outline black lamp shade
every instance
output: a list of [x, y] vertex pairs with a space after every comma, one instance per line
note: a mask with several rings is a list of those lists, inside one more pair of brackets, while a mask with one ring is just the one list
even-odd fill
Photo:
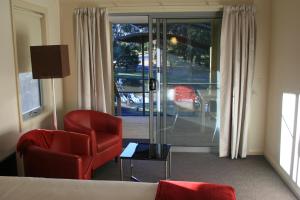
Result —
[[59, 78], [63, 78], [69, 75], [71, 75], [70, 74], [68, 48], [68, 46], [66, 45], [45, 45], [41, 46], [31, 46], [30, 49], [31, 56], [32, 70], [33, 78], [36, 79]]

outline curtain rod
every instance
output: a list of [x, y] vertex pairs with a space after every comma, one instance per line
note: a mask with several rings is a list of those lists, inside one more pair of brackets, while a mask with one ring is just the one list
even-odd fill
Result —
[[165, 13], [158, 12], [132, 13], [109, 13], [109, 16], [116, 17], [125, 17], [130, 16], [128, 17], [137, 16], [151, 16], [155, 18], [172, 18], [176, 19], [181, 18], [193, 18], [212, 19], [218, 19], [222, 17], [222, 12], [220, 11], [199, 11], [195, 12], [183, 12], [185, 13], [179, 12], [163, 12]]
[[111, 1], [108, 3], [101, 3], [96, 1], [84, 1], [82, 0], [79, 5], [79, 7], [92, 7], [99, 6], [107, 9], [110, 14], [119, 13], [146, 13], [169, 12], [190, 12], [209, 11], [214, 12], [223, 10], [224, 6], [231, 5], [254, 4], [254, 0], [204, 0], [197, 2], [183, 3], [173, 2], [161, 2], [157, 1], [155, 2], [131, 3], [127, 3], [115, 1]]
[[110, 14], [127, 13], [139, 15], [147, 13], [148, 14], [160, 12], [164, 12], [169, 13], [171, 12], [176, 13], [189, 12], [193, 12], [195, 13], [201, 11], [213, 12], [222, 11], [224, 6], [220, 5], [210, 6], [189, 6], [185, 5], [187, 6], [154, 6], [128, 7], [107, 7], [108, 11]]

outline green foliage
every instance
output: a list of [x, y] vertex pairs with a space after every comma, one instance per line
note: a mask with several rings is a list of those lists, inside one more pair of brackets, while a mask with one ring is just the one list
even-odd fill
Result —
[[113, 45], [113, 59], [115, 62], [116, 66], [122, 68], [126, 68], [126, 72], [129, 69], [135, 69], [136, 67], [139, 63], [139, 53], [137, 53], [142, 51], [141, 46], [140, 44], [134, 43], [129, 43], [117, 41], [115, 40], [119, 37], [125, 36], [129, 34], [141, 32], [147, 32], [149, 27], [145, 24], [113, 24], [112, 29], [114, 40], [115, 38]]
[[[176, 35], [180, 36], [186, 39], [186, 43], [179, 43], [175, 45], [169, 43], [169, 47], [168, 53], [171, 54], [168, 58], [171, 66], [186, 65], [195, 65], [195, 66], [208, 68], [210, 60], [210, 50], [209, 48], [211, 44], [211, 28], [210, 23], [201, 23], [197, 24], [169, 24], [167, 28], [169, 34]], [[177, 59], [181, 57], [181, 61]], [[177, 56], [171, 56], [175, 54]]]
[[[168, 51], [167, 53], [169, 62], [171, 67], [182, 66], [191, 66], [199, 68], [209, 68], [210, 57], [211, 35], [211, 24], [208, 22], [201, 22], [197, 23], [173, 23], [167, 24], [167, 34], [177, 36], [183, 38], [184, 41], [181, 41], [176, 44], [172, 44], [169, 40], [168, 43]], [[141, 44], [135, 43], [130, 43], [122, 42], [114, 40], [113, 48], [113, 58], [115, 62], [117, 67], [135, 68], [139, 63], [138, 57], [142, 50], [141, 48]], [[115, 39], [119, 37], [125, 36], [133, 33], [148, 32], [148, 24], [113, 24], [113, 36]], [[154, 29], [156, 28], [154, 25]]]
[[117, 41], [115, 46], [114, 44], [114, 48], [113, 52], [114, 56], [114, 60], [116, 61], [116, 66], [121, 67], [125, 67], [131, 69], [129, 68], [135, 69], [135, 68], [139, 63], [138, 51], [136, 50], [138, 49], [137, 45], [129, 43], [119, 42], [117, 44]]

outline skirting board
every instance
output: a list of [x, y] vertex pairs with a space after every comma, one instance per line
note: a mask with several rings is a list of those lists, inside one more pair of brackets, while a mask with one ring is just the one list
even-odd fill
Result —
[[292, 180], [284, 171], [276, 161], [271, 158], [271, 157], [266, 154], [265, 153], [265, 157], [266, 159], [279, 175], [284, 182], [295, 195], [299, 200], [300, 198], [300, 189], [298, 187]]
[[[219, 147], [186, 147], [176, 146], [172, 146], [171, 149], [172, 152], [183, 152], [200, 153], [218, 153], [219, 151]], [[255, 155], [264, 155], [264, 153], [260, 151], [250, 151], [246, 154], [250, 156]]]
[[253, 150], [255, 151], [249, 150], [247, 154], [248, 155], [252, 155], [250, 156], [254, 155], [252, 156], [257, 155], [263, 155], [265, 154], [261, 151], [257, 151]]
[[217, 152], [216, 148], [212, 147], [188, 147], [176, 146], [172, 146], [171, 148], [171, 152], [181, 152], [198, 153], [217, 153]]

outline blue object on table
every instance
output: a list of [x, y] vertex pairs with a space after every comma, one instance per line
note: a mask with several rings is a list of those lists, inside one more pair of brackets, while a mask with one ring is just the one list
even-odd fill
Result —
[[134, 155], [136, 148], [138, 145], [138, 143], [129, 143], [120, 156], [120, 157], [124, 159], [125, 158], [130, 158]]

